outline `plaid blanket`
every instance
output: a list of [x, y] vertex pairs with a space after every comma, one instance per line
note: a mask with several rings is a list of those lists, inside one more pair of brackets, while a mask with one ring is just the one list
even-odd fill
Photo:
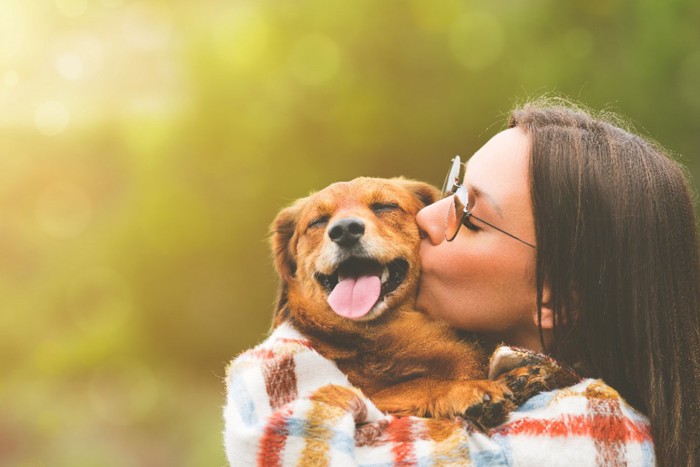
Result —
[[[373, 466], [535, 466], [654, 465], [654, 449], [648, 420], [632, 408], [612, 389], [599, 380], [587, 379], [573, 386], [540, 394], [530, 399], [510, 415], [506, 422], [486, 433], [480, 431], [461, 418], [442, 420], [387, 415], [380, 412], [360, 390], [353, 387], [333, 362], [322, 357], [300, 333], [287, 324], [282, 324], [264, 342], [234, 359], [227, 370], [227, 401], [224, 410], [225, 427], [224, 439], [228, 461], [233, 466]], [[501, 346], [491, 359], [491, 376], [516, 366], [547, 358], [539, 354]]]

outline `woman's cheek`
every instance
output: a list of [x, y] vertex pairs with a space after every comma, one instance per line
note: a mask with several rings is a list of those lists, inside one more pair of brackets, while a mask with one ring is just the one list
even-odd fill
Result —
[[421, 266], [421, 273], [433, 277], [431, 276], [439, 275], [444, 263], [447, 258], [444, 258], [441, 254], [440, 247], [431, 245], [426, 242], [421, 244], [420, 252]]

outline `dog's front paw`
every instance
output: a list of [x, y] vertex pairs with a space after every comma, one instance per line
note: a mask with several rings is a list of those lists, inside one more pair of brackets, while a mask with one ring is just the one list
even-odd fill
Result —
[[457, 383], [450, 390], [444, 404], [436, 404], [434, 416], [439, 417], [461, 416], [467, 418], [481, 428], [493, 427], [504, 421], [508, 413], [513, 410], [516, 406], [513, 400], [513, 394], [509, 387], [501, 381], [475, 380]]
[[569, 386], [579, 381], [580, 377], [571, 371], [561, 368], [546, 361], [539, 363], [535, 363], [515, 368], [498, 376], [497, 380], [505, 384], [512, 391], [514, 403], [518, 406], [527, 400], [541, 392]]

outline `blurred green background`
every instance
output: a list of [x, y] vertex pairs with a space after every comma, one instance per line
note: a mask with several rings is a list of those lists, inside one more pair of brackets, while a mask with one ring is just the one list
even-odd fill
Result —
[[508, 110], [526, 98], [552, 92], [627, 115], [639, 129], [679, 155], [696, 177], [700, 168], [700, 2], [694, 0], [383, 1], [379, 0], [259, 1], [0, 0], [0, 466], [213, 466], [225, 464], [221, 440], [225, 365], [234, 355], [265, 337], [277, 285], [267, 248], [267, 230], [277, 211], [294, 199], [333, 182], [363, 175], [412, 177], [440, 184], [449, 157], [470, 154], [503, 126]]

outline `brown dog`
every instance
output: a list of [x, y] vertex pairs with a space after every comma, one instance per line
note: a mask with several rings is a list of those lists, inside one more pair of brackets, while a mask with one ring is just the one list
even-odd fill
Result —
[[435, 201], [439, 195], [438, 190], [427, 184], [403, 179], [358, 178], [349, 182], [336, 183], [297, 202], [280, 212], [273, 224], [272, 244], [275, 262], [281, 281], [274, 327], [287, 319], [310, 340], [314, 349], [327, 358], [334, 360], [353, 385], [360, 388], [382, 410], [395, 414], [440, 417], [465, 415], [484, 426], [497, 425], [524, 395], [513, 395], [505, 379], [494, 381], [486, 380], [487, 354], [480, 345], [459, 338], [455, 331], [414, 309], [419, 271], [419, 254], [420, 234], [414, 218], [421, 208]]

